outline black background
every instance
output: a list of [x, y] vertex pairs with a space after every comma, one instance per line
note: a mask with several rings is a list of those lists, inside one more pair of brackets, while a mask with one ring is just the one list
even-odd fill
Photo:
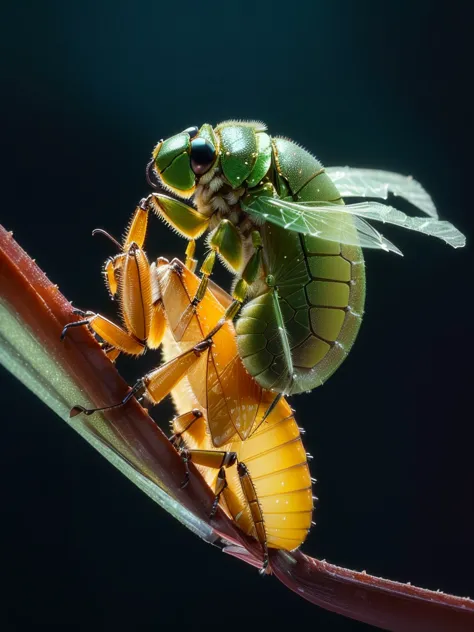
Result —
[[[464, 2], [340, 2], [228, 4], [105, 1], [33, 2], [2, 2], [2, 222], [74, 304], [115, 315], [100, 277], [101, 264], [111, 252], [107, 241], [90, 238], [91, 229], [100, 225], [119, 237], [136, 203], [147, 191], [143, 169], [157, 140], [189, 126], [233, 118], [265, 120], [271, 133], [286, 135], [314, 151], [324, 163], [384, 168], [415, 175], [432, 194], [443, 216], [472, 236], [472, 163], [471, 34]], [[367, 307], [362, 330], [348, 360], [323, 388], [291, 400], [305, 429], [319, 501], [306, 552], [344, 566], [461, 595], [474, 596], [472, 413], [472, 249], [454, 250], [435, 239], [388, 228], [383, 231], [403, 249], [405, 258], [379, 252], [367, 252]], [[320, 610], [291, 593], [279, 583], [203, 544], [143, 495], [2, 369], [1, 373], [1, 615], [7, 629], [48, 625], [97, 629], [160, 627], [302, 629], [363, 631], [369, 627]], [[181, 256], [186, 243], [156, 220], [147, 245], [151, 255]], [[123, 366], [132, 381], [158, 359], [150, 354], [140, 363]], [[167, 402], [155, 414], [165, 425], [173, 411]], [[220, 271], [215, 278], [228, 288], [229, 278]]]

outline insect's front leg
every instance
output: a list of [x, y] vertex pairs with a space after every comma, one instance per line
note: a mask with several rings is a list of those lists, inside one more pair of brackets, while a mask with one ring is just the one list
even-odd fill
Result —
[[191, 305], [196, 306], [202, 299], [208, 286], [208, 281], [213, 269], [216, 259], [216, 255], [219, 255], [223, 262], [234, 271], [240, 270], [242, 266], [243, 254], [243, 247], [242, 238], [238, 230], [233, 223], [225, 219], [220, 221], [219, 225], [211, 234], [208, 240], [208, 244], [210, 251], [206, 257], [201, 267], [202, 277]]
[[142, 207], [146, 208], [150, 208], [161, 218], [185, 238], [190, 240], [194, 240], [200, 237], [207, 229], [209, 225], [209, 218], [205, 216], [197, 210], [189, 205], [181, 201], [159, 193], [152, 193], [142, 203]]
[[84, 319], [66, 324], [61, 334], [61, 340], [64, 340], [70, 328], [82, 326], [86, 326], [99, 336], [105, 342], [112, 347], [122, 352], [136, 356], [142, 355], [145, 350], [145, 344], [123, 328], [119, 326], [100, 314], [89, 311], [85, 312], [81, 310], [74, 310], [76, 314], [84, 317]]
[[180, 341], [184, 335], [199, 304], [203, 299], [207, 290], [209, 282], [209, 278], [212, 273], [215, 263], [217, 254], [232, 269], [237, 270], [241, 267], [243, 258], [243, 245], [241, 235], [235, 226], [228, 220], [222, 220], [210, 236], [208, 240], [208, 244], [211, 250], [206, 257], [201, 267], [201, 279], [192, 299], [185, 309], [178, 325], [174, 330], [175, 340]]
[[195, 245], [195, 240], [201, 236], [207, 229], [209, 225], [209, 219], [194, 208], [181, 201], [159, 193], [153, 193], [140, 204], [144, 208], [150, 208], [161, 218], [181, 235], [190, 241], [186, 249], [186, 265], [193, 273], [198, 262], [194, 259]]
[[112, 236], [107, 232], [100, 228], [96, 229], [91, 233], [94, 235], [101, 234], [111, 240], [118, 248], [120, 252], [119, 254], [109, 258], [104, 265], [104, 273], [106, 285], [113, 299], [117, 295], [119, 287], [119, 276], [122, 270], [124, 263], [129, 255], [135, 250], [141, 250], [145, 241], [148, 224], [148, 209], [146, 205], [146, 200], [142, 200], [135, 210], [121, 244]]
[[136, 244], [139, 248], [142, 248], [145, 240], [148, 226], [148, 208], [147, 199], [143, 199], [136, 208], [128, 227], [124, 238], [123, 249], [126, 252], [132, 243]]

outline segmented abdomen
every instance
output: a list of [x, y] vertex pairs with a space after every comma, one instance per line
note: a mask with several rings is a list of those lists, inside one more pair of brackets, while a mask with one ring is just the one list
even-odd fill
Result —
[[[275, 412], [250, 437], [243, 441], [237, 438], [219, 449], [236, 453], [239, 461], [245, 464], [252, 480], [263, 521], [263, 530], [269, 547], [292, 550], [303, 544], [311, 525], [313, 505], [311, 481], [306, 455], [297, 424], [286, 401], [281, 400]], [[229, 513], [245, 533], [261, 541], [262, 525], [255, 524], [250, 508], [244, 496], [236, 464], [225, 470], [228, 486], [224, 492], [225, 505]], [[195, 422], [183, 436], [187, 447], [191, 449], [214, 449], [206, 428], [206, 422], [204, 417]], [[204, 467], [199, 467], [201, 473], [211, 488], [215, 488], [217, 472]]]
[[[280, 419], [269, 423], [263, 423], [253, 435], [245, 441], [235, 443], [229, 448], [237, 452], [239, 460], [246, 464], [255, 487], [264, 522], [268, 547], [292, 550], [303, 544], [311, 525], [313, 505], [311, 481], [305, 450], [301, 440], [299, 429], [288, 404], [284, 402], [288, 416], [279, 415]], [[225, 495], [226, 502], [235, 520], [244, 531], [255, 537], [255, 528], [248, 507], [238, 513], [239, 492], [237, 485], [236, 475], [233, 470], [228, 478], [232, 481]]]
[[[312, 389], [322, 384], [338, 367], [346, 357], [357, 335], [362, 318], [365, 296], [365, 272], [363, 256], [360, 248], [295, 233], [267, 222], [260, 230], [264, 247], [265, 273], [273, 277], [273, 287], [247, 303], [242, 310], [236, 324], [238, 348], [247, 370], [263, 387], [292, 394]], [[307, 152], [290, 141], [279, 139], [274, 141], [275, 160], [280, 174], [290, 186], [293, 197], [299, 201], [329, 201], [342, 204], [338, 191], [317, 160]], [[286, 334], [279, 331], [272, 292], [277, 292], [279, 306]], [[286, 343], [290, 346], [292, 367], [288, 363], [284, 348]], [[342, 221], [351, 222], [350, 218], [340, 216]]]

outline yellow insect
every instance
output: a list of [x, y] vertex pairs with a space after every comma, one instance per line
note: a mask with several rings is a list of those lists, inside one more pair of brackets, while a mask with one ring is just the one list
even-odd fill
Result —
[[[146, 347], [156, 347], [161, 343], [167, 325], [165, 352], [169, 360], [143, 377], [117, 406], [123, 405], [135, 394], [143, 397], [152, 404], [156, 404], [172, 391], [180, 381], [185, 381], [187, 388], [179, 389], [178, 408], [183, 412], [172, 421], [174, 443], [181, 451], [186, 468], [191, 461], [197, 466], [216, 495], [213, 512], [219, 503], [245, 533], [255, 538], [263, 549], [263, 569], [268, 567], [268, 548], [295, 549], [304, 541], [311, 525], [313, 500], [307, 457], [293, 413], [285, 399], [281, 398], [264, 421], [264, 416], [274, 398], [248, 375], [238, 353], [233, 325], [227, 320], [214, 335], [215, 324], [223, 318], [231, 298], [216, 286], [207, 290], [177, 342], [173, 336], [183, 314], [189, 307], [200, 281], [188, 267], [176, 259], [171, 262], [161, 259], [150, 265], [142, 248], [147, 214], [137, 212], [118, 255], [106, 262], [105, 271], [107, 284], [112, 294], [118, 298], [123, 320], [122, 327], [94, 312], [81, 312], [86, 318], [66, 326], [63, 336], [70, 327], [87, 325], [105, 341], [108, 353], [113, 359], [120, 351], [139, 356]], [[77, 412], [94, 413], [97, 409], [86, 410], [77, 406]]]

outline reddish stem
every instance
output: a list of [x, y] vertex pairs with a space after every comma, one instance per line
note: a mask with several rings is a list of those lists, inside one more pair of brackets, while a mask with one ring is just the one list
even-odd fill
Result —
[[472, 632], [474, 628], [474, 602], [467, 598], [458, 597], [380, 578], [343, 568], [305, 556], [302, 552], [295, 552], [295, 561], [290, 561], [286, 556], [279, 554], [271, 558], [273, 573], [289, 588], [309, 601], [326, 609], [378, 627], [396, 632]]

